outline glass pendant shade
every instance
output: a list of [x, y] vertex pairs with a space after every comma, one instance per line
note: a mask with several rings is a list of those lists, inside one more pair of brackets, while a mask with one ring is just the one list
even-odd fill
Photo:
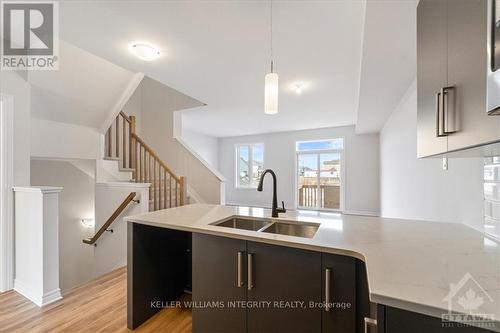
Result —
[[278, 113], [278, 74], [270, 72], [265, 77], [265, 110], [264, 110], [266, 114], [274, 114]]

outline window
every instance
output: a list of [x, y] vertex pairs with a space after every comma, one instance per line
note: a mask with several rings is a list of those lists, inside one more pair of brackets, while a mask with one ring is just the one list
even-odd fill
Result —
[[342, 150], [343, 148], [343, 141], [342, 137], [337, 139], [317, 141], [307, 141], [297, 142], [296, 145], [296, 150], [298, 151], [302, 151], [329, 150]]
[[342, 160], [344, 143], [342, 138], [337, 139], [316, 141], [296, 142], [297, 160], [297, 207], [304, 209], [335, 210], [341, 210], [342, 184]]
[[[500, 240], [500, 195], [500, 156], [495, 156], [493, 157], [488, 157], [484, 158], [484, 230], [487, 235], [495, 240]], [[485, 237], [485, 244], [488, 239]]]
[[256, 144], [241, 144], [236, 146], [236, 169], [236, 187], [247, 188], [255, 188], [257, 187], [261, 176], [264, 170], [263, 168], [264, 156], [264, 145], [260, 143]]

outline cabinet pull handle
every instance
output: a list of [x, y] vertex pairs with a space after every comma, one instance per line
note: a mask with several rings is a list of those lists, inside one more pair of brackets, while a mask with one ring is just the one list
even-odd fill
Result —
[[366, 317], [364, 317], [364, 333], [369, 333], [369, 326], [375, 327], [376, 329], [377, 325], [377, 320], [372, 318]]
[[330, 268], [326, 268], [325, 271], [325, 311], [330, 311], [331, 297], [331, 278], [332, 272]]
[[241, 251], [240, 250], [237, 254], [237, 285], [238, 287], [242, 287], [244, 285], [242, 268], [243, 262], [243, 252]]
[[438, 137], [442, 137], [447, 136], [443, 133], [444, 131], [444, 126], [442, 126], [441, 121], [441, 112], [442, 108], [440, 107], [442, 103], [441, 104], [442, 96], [442, 92], [438, 92], [436, 95], [436, 136]]
[[[445, 135], [451, 134], [456, 132], [456, 130], [449, 130], [448, 122], [449, 118], [449, 102], [448, 100], [449, 96], [449, 92], [450, 90], [454, 90], [456, 88], [453, 86], [450, 86], [442, 88], [441, 92], [442, 96], [442, 111], [443, 115], [442, 116], [443, 120], [442, 129], [442, 133]], [[452, 111], [455, 112], [455, 110]]]
[[252, 290], [254, 286], [253, 279], [253, 254], [249, 253], [247, 255], [247, 275], [248, 283], [247, 281], [248, 286], [248, 290]]

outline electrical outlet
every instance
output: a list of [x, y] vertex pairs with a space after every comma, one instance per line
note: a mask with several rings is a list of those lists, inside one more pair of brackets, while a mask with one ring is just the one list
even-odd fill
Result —
[[442, 166], [443, 170], [447, 171], [448, 169], [448, 159], [447, 157], [443, 157], [442, 160]]

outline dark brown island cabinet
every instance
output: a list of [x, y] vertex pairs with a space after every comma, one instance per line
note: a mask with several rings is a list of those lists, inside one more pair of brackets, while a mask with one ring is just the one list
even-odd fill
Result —
[[[193, 309], [193, 332], [322, 332], [356, 332], [356, 319], [356, 270], [355, 259], [346, 257], [254, 242], [200, 234], [193, 234], [193, 300], [201, 307]], [[325, 302], [340, 305], [325, 309]], [[214, 307], [203, 307], [211, 303]]]
[[460, 325], [443, 325], [442, 319], [383, 305], [370, 303], [365, 264], [354, 257], [325, 253], [232, 238], [172, 230], [133, 223], [128, 224], [128, 328], [135, 329], [157, 312], [169, 305], [192, 287], [192, 315], [193, 333], [216, 332], [320, 332], [343, 333], [435, 333], [446, 332], [459, 333], [488, 332], [484, 329]]

